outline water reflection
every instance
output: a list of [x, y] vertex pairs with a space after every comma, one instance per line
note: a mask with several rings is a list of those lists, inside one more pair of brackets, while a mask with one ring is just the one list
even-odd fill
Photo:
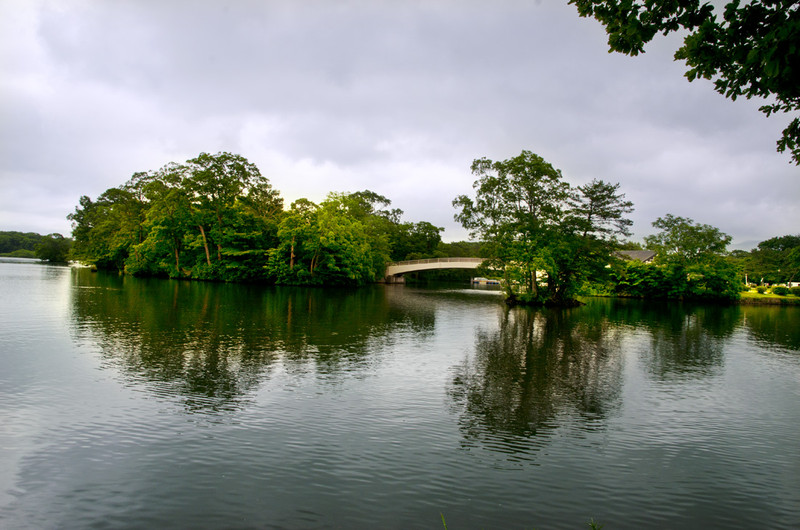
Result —
[[369, 369], [376, 343], [384, 347], [391, 337], [387, 330], [405, 330], [423, 335], [433, 330], [434, 312], [422, 310], [410, 311], [402, 307], [402, 296], [395, 296], [390, 303], [383, 289], [332, 290], [285, 288], [141, 279], [73, 270], [71, 297], [72, 319], [76, 341], [97, 347], [106, 366], [122, 370], [131, 381], [149, 383], [148, 389], [160, 395], [181, 395], [188, 411], [238, 408], [241, 400], [272, 373], [279, 359], [281, 371], [331, 375]]
[[794, 353], [800, 352], [800, 307], [796, 306], [791, 307], [769, 306], [741, 306], [742, 322], [750, 334], [754, 338], [764, 347], [770, 349], [782, 348]]
[[617, 299], [593, 299], [586, 310], [602, 314], [613, 326], [625, 328], [632, 339], [646, 337], [647, 341], [636, 348], [648, 372], [658, 379], [669, 380], [677, 378], [705, 377], [714, 375], [724, 362], [724, 346], [736, 331], [741, 321], [738, 306], [700, 305], [666, 302]]
[[[448, 390], [451, 405], [460, 417], [459, 423], [466, 447], [480, 446], [516, 456], [536, 450], [547, 443], [554, 433], [566, 429], [573, 433], [603, 428], [620, 405], [626, 361], [639, 363], [648, 378], [679, 385], [718, 375], [725, 363], [725, 350], [743, 321], [738, 307], [645, 303], [630, 300], [592, 299], [586, 306], [568, 311], [537, 311], [518, 309], [503, 312], [496, 329], [476, 332], [474, 355], [468, 355], [456, 369]], [[788, 323], [782, 320], [762, 327], [780, 329]]]
[[798, 520], [798, 383], [797, 314], [788, 308], [710, 308], [616, 300], [590, 300], [587, 306], [566, 312], [511, 310], [483, 293], [413, 289], [399, 286], [353, 291], [304, 290], [140, 280], [62, 269], [51, 279], [38, 270], [0, 269], [3, 297], [0, 366], [0, 520], [14, 528], [131, 526], [136, 527], [435, 527], [444, 512], [450, 527], [577, 528], [593, 517], [614, 528], [789, 527]]
[[497, 330], [480, 332], [476, 336], [474, 356], [469, 356], [457, 369], [448, 392], [454, 407], [461, 414], [460, 425], [467, 446], [480, 445], [506, 453], [520, 455], [519, 450], [523, 448], [529, 453], [544, 442], [557, 428], [601, 429], [607, 416], [619, 406], [623, 377], [623, 358], [619, 351], [621, 330], [611, 324], [602, 312], [586, 310], [554, 311], [534, 311], [517, 309], [503, 312]]
[[658, 378], [665, 380], [680, 378], [701, 378], [715, 375], [724, 363], [724, 346], [737, 328], [738, 318], [736, 308], [717, 306], [687, 306], [679, 304], [651, 306], [642, 320], [649, 324], [645, 327], [651, 335], [651, 345], [643, 356], [649, 372]]

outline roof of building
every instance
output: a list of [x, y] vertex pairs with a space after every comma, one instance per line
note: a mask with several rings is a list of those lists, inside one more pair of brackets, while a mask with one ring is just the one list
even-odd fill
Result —
[[614, 253], [618, 256], [624, 259], [634, 260], [638, 260], [646, 263], [653, 260], [656, 255], [656, 252], [648, 250], [621, 250]]

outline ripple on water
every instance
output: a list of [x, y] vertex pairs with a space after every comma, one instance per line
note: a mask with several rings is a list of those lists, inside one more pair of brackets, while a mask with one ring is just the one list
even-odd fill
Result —
[[[578, 528], [594, 517], [610, 528], [786, 527], [798, 518], [798, 373], [797, 359], [770, 353], [739, 336], [697, 342], [715, 347], [713, 355], [687, 356], [669, 341], [669, 327], [630, 319], [585, 347], [558, 356], [543, 346], [546, 333], [569, 332], [551, 343], [563, 349], [583, 337], [582, 327], [570, 326], [569, 315], [548, 320], [545, 312], [509, 312], [463, 294], [410, 295], [390, 307], [397, 316], [357, 326], [349, 336], [335, 328], [335, 322], [303, 305], [313, 326], [296, 336], [276, 331], [267, 295], [248, 316], [262, 325], [258, 334], [221, 318], [218, 336], [173, 322], [164, 327], [159, 310], [142, 297], [128, 306], [97, 291], [97, 296], [75, 298], [67, 324], [52, 315], [22, 330], [39, 335], [11, 345], [38, 344], [0, 373], [2, 468], [7, 499], [0, 503], [0, 516], [8, 527], [404, 527], [440, 527], [443, 512], [450, 528]], [[227, 293], [227, 286], [191, 286], [207, 293]], [[385, 306], [347, 306], [372, 316]], [[244, 302], [233, 296], [225, 302], [246, 311]], [[613, 326], [595, 314], [598, 330]], [[160, 341], [179, 344], [160, 353]], [[540, 366], [524, 356], [536, 354], [544, 360]], [[104, 315], [105, 306], [120, 310]]]

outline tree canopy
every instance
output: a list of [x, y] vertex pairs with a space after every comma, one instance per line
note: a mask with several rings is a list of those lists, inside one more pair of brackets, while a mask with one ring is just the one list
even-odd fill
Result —
[[44, 236], [37, 233], [25, 233], [14, 231], [0, 231], [0, 254], [9, 254], [13, 252], [23, 250], [33, 252], [41, 240]]
[[583, 186], [573, 187], [563, 179], [562, 173], [541, 157], [529, 151], [522, 151], [520, 155], [503, 161], [493, 161], [486, 158], [476, 159], [472, 165], [472, 172], [479, 178], [474, 183], [475, 199], [465, 195], [457, 196], [452, 205], [460, 211], [454, 216], [474, 237], [484, 240], [491, 253], [490, 266], [502, 272], [508, 301], [562, 306], [575, 304], [577, 292], [584, 281], [603, 273], [616, 247], [617, 236], [627, 235], [631, 221], [625, 217], [634, 207], [618, 191], [619, 185], [597, 180]]
[[616, 270], [615, 291], [620, 294], [653, 298], [677, 298], [734, 300], [739, 297], [740, 280], [736, 268], [726, 257], [726, 249], [732, 238], [713, 226], [696, 223], [691, 219], [668, 214], [651, 224], [660, 231], [644, 238], [647, 249], [656, 252], [655, 266], [631, 260]]
[[772, 284], [798, 281], [800, 277], [800, 235], [786, 235], [768, 239], [759, 243], [756, 248], [748, 252], [737, 252], [733, 258], [736, 264], [749, 281], [761, 284]]
[[59, 263], [64, 263], [68, 261], [71, 245], [71, 240], [58, 233], [54, 233], [43, 237], [40, 241], [35, 250], [36, 257], [42, 260]]
[[25, 233], [10, 231], [2, 231], [0, 235], [0, 255], [12, 257], [31, 258], [37, 258], [41, 260], [55, 262], [67, 262], [69, 258], [72, 240], [57, 233], [42, 235], [35, 233]]
[[661, 232], [645, 237], [646, 248], [657, 252], [658, 258], [662, 261], [678, 261], [686, 265], [699, 263], [711, 256], [723, 254], [731, 240], [730, 236], [721, 232], [718, 228], [705, 224], [699, 224], [690, 219], [668, 214], [664, 217], [658, 219], [651, 224]]
[[416, 223], [402, 222], [402, 210], [390, 209], [390, 199], [369, 190], [331, 193], [319, 205], [301, 197], [285, 211], [282, 198], [256, 166], [240, 155], [223, 152], [215, 154], [203, 153], [183, 163], [170, 163], [158, 170], [135, 173], [124, 185], [107, 190], [96, 199], [81, 197], [78, 207], [67, 217], [73, 222], [74, 258], [103, 268], [124, 271], [134, 275], [233, 281], [256, 281], [298, 285], [358, 285], [382, 279], [385, 264], [392, 259], [404, 259], [408, 256], [432, 257], [438, 250], [441, 229], [423, 221]]
[[763, 98], [767, 102], [759, 109], [768, 116], [777, 112], [795, 114], [776, 144], [779, 152], [789, 151], [794, 162], [800, 165], [800, 97], [800, 6], [796, 0], [751, 0], [743, 3], [738, 0], [728, 2], [720, 14], [710, 3], [697, 0], [569, 0], [578, 10], [580, 16], [595, 18], [606, 27], [610, 50], [634, 56], [645, 51], [644, 46], [660, 33], [685, 32], [683, 44], [675, 53], [675, 59], [685, 61], [689, 68], [685, 75], [691, 81], [700, 78], [712, 80], [716, 91], [733, 100], [741, 96]]

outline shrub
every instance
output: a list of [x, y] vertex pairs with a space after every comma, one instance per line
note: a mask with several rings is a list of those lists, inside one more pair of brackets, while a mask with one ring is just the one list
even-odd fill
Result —
[[773, 294], [775, 294], [781, 296], [785, 296], [789, 294], [789, 290], [787, 287], [781, 286], [777, 286], [772, 289]]
[[796, 296], [800, 297], [800, 287], [792, 287], [791, 289], [791, 293], [795, 296]]
[[766, 288], [762, 286], [760, 286], [756, 288], [757, 293], [762, 294], [763, 294], [766, 292]]

